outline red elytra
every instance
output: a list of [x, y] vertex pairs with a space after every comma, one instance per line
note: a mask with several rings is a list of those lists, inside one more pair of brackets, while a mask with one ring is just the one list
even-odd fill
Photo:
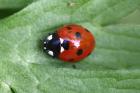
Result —
[[69, 42], [69, 47], [68, 49], [63, 51], [63, 52], [59, 54], [58, 58], [64, 61], [69, 62], [77, 62], [83, 59], [89, 55], [90, 53], [91, 55], [91, 53], [95, 47], [95, 39], [91, 32], [85, 28], [79, 25], [73, 24], [69, 24], [71, 25], [66, 25], [58, 29], [57, 32], [58, 36], [64, 40], [70, 41]]

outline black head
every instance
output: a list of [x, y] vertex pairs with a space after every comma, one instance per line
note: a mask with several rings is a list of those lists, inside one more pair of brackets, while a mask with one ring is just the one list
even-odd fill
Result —
[[69, 48], [69, 41], [67, 40], [65, 40], [59, 37], [57, 33], [52, 33], [51, 35], [50, 33], [44, 41], [44, 49], [49, 55], [55, 57], [59, 57], [57, 56], [65, 50], [68, 50]]
[[60, 40], [57, 34], [55, 33], [51, 33], [53, 34], [49, 34], [47, 37], [47, 39], [46, 37], [43, 43], [44, 43], [44, 49], [50, 56], [57, 57], [59, 55], [61, 46]]

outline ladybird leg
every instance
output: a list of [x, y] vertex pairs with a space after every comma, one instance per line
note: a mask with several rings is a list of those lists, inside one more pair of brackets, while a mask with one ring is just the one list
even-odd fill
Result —
[[55, 55], [53, 55], [52, 58], [57, 58], [57, 56]]
[[78, 67], [74, 64], [73, 63], [72, 68], [76, 69]]
[[48, 33], [48, 35], [53, 35], [50, 33]]
[[11, 93], [16, 93], [15, 89], [12, 88], [14, 87], [9, 86], [9, 87], [11, 91]]
[[51, 57], [56, 58], [58, 57], [58, 53], [54, 52], [53, 56]]

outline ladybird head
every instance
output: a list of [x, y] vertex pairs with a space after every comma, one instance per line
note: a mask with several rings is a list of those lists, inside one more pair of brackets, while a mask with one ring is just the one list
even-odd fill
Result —
[[49, 34], [45, 39], [43, 42], [44, 44], [44, 49], [50, 56], [57, 57], [58, 56], [60, 52], [60, 47], [61, 49], [60, 44], [61, 46], [60, 41], [60, 40], [57, 34], [55, 33], [51, 33], [53, 34]]
[[44, 43], [44, 49], [50, 56], [54, 57], [58, 57], [58, 55], [66, 50], [68, 50], [69, 46], [69, 41], [67, 40], [65, 40], [59, 37], [57, 33], [51, 33], [53, 34], [49, 34], [45, 39], [43, 43]]

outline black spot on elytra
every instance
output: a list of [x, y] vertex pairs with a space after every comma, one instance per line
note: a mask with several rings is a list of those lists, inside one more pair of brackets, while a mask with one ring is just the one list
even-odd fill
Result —
[[70, 49], [69, 48], [69, 41], [68, 40], [64, 40], [61, 46], [66, 50]]
[[68, 26], [66, 27], [68, 30], [72, 30], [72, 27]]
[[73, 57], [72, 59], [67, 60], [69, 61], [74, 61]]
[[82, 55], [83, 51], [82, 49], [78, 49], [77, 53], [75, 53], [79, 56]]
[[81, 38], [81, 34], [78, 32], [76, 32], [75, 35], [77, 38]]
[[89, 30], [85, 28], [85, 31], [90, 32]]
[[68, 33], [70, 33], [72, 32], [72, 27], [68, 26], [66, 27], [68, 31]]

